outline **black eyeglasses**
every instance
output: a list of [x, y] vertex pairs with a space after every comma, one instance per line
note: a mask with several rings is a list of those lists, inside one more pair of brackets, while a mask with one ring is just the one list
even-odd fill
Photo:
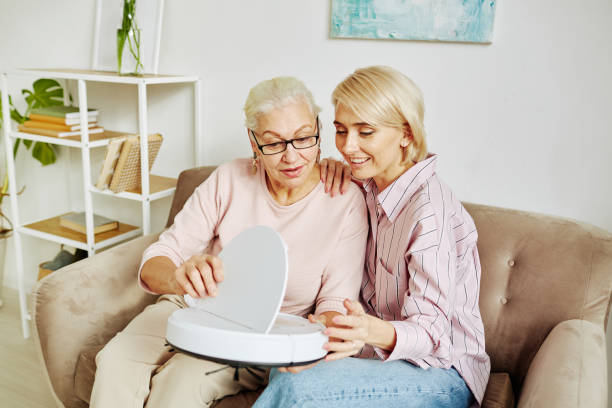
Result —
[[302, 137], [289, 140], [280, 141], [268, 144], [260, 145], [257, 139], [253, 130], [249, 129], [253, 138], [262, 154], [267, 155], [272, 155], [284, 152], [290, 143], [295, 149], [306, 149], [314, 146], [318, 143], [319, 135], [318, 117], [317, 116], [316, 125], [316, 129], [317, 133], [315, 135]]

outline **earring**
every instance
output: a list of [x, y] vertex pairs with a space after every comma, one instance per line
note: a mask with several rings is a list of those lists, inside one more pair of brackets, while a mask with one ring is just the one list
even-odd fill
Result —
[[406, 147], [408, 146], [408, 142], [407, 140], [403, 140], [400, 142], [400, 146], [402, 147]]
[[257, 172], [257, 155], [254, 153], [252, 163], [251, 172], [254, 176]]

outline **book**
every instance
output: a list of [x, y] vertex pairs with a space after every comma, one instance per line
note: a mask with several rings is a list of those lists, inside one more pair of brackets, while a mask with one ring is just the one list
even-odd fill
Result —
[[[22, 124], [26, 127], [31, 128], [48, 129], [62, 131], [73, 131], [80, 130], [81, 127], [80, 124], [74, 125], [67, 125], [63, 124], [44, 121], [31, 120], [27, 120]], [[97, 122], [88, 122], [88, 128], [93, 128], [98, 126]]]
[[[140, 136], [129, 136], [124, 142], [109, 186], [110, 190], [116, 193], [141, 187]], [[160, 149], [163, 138], [161, 134], [152, 134], [148, 136], [148, 162], [150, 170]]]
[[[60, 226], [79, 232], [86, 234], [85, 212], [72, 212], [61, 216], [60, 217]], [[119, 227], [119, 223], [115, 220], [110, 219], [96, 214], [95, 213], [93, 218], [94, 226], [94, 234], [96, 234], [116, 229]]]
[[[63, 118], [80, 118], [80, 112], [78, 107], [59, 105], [55, 106], [44, 107], [36, 108], [32, 109], [31, 113]], [[88, 111], [87, 116], [96, 116], [100, 113], [98, 110], [93, 108], [89, 108]]]
[[[80, 117], [74, 118], [65, 118], [52, 116], [33, 113], [30, 113], [29, 118], [30, 120], [41, 121], [49, 123], [54, 123], [66, 125], [73, 125], [80, 124]], [[97, 115], [88, 116], [88, 123], [96, 122], [98, 117]]]
[[[18, 129], [20, 132], [36, 134], [45, 136], [54, 137], [58, 137], [79, 136], [83, 133], [80, 130], [76, 131], [62, 131], [47, 129], [33, 128], [27, 127], [23, 125], [18, 125]], [[97, 127], [89, 129], [89, 134], [95, 134], [104, 132], [104, 129], [101, 127]]]
[[103, 190], [109, 187], [117, 162], [121, 152], [121, 148], [126, 138], [127, 137], [118, 137], [120, 138], [115, 138], [109, 141], [106, 152], [105, 158], [96, 184], [96, 188]]

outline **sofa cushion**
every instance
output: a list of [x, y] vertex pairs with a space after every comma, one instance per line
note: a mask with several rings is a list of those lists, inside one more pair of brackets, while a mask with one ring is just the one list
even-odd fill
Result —
[[484, 396], [482, 406], [484, 408], [513, 408], [515, 400], [512, 387], [510, 376], [508, 373], [491, 373]]

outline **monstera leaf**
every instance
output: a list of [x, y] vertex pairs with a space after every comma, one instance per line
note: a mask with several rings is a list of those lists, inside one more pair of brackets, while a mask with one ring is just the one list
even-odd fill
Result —
[[[52, 106], [63, 105], [63, 89], [59, 83], [52, 79], [43, 78], [36, 80], [33, 84], [32, 91], [23, 88], [22, 93], [28, 106], [24, 115], [18, 118], [12, 118], [21, 124], [26, 120], [31, 110], [35, 108]], [[43, 166], [51, 164], [56, 161], [56, 153], [53, 145], [41, 142], [35, 142], [32, 151], [32, 157], [39, 161]], [[31, 145], [31, 141], [24, 140], [24, 145], [29, 149]], [[19, 139], [15, 145], [14, 154], [16, 154], [19, 144]]]
[[[10, 121], [12, 120], [20, 124], [24, 123], [28, 118], [31, 109], [41, 107], [45, 107], [63, 104], [63, 89], [57, 81], [50, 79], [38, 79], [33, 83], [32, 90], [23, 89], [22, 93], [28, 106], [23, 116], [14, 105], [10, 94], [8, 98], [10, 109], [10, 119], [3, 121], [2, 112], [2, 100], [0, 96], [0, 129], [5, 125], [10, 127]], [[57, 157], [53, 146], [47, 143], [39, 142], [35, 142], [32, 151], [32, 156], [44, 166], [55, 163]], [[4, 172], [0, 186], [0, 206], [8, 191], [8, 179], [7, 172]], [[28, 150], [32, 145], [32, 141], [28, 140], [16, 139], [13, 148], [13, 156], [16, 157], [21, 141], [24, 145]], [[2, 212], [0, 207], [0, 236], [8, 231], [9, 233], [11, 228], [2, 230], [3, 226], [2, 219], [5, 219], [10, 225], [10, 221]]]
[[31, 109], [50, 106], [63, 105], [63, 89], [57, 81], [43, 78], [36, 80], [33, 84], [33, 91], [23, 89], [22, 93], [28, 105], [28, 108], [25, 116], [27, 117]]
[[[25, 99], [27, 106], [25, 113], [22, 115], [13, 104], [12, 100], [9, 95], [10, 115], [12, 120], [20, 124], [24, 123], [28, 118], [30, 111], [34, 108], [53, 106], [63, 104], [63, 89], [59, 83], [52, 79], [43, 78], [35, 81], [32, 86], [32, 90], [24, 89], [21, 92]], [[32, 151], [32, 156], [44, 166], [55, 162], [57, 157], [54, 147], [47, 143], [39, 142], [35, 142]], [[15, 158], [22, 140], [17, 139], [13, 147], [13, 154]], [[23, 140], [24, 145], [28, 150], [33, 144], [31, 140]], [[1, 115], [0, 110], [0, 126], [2, 126]]]

